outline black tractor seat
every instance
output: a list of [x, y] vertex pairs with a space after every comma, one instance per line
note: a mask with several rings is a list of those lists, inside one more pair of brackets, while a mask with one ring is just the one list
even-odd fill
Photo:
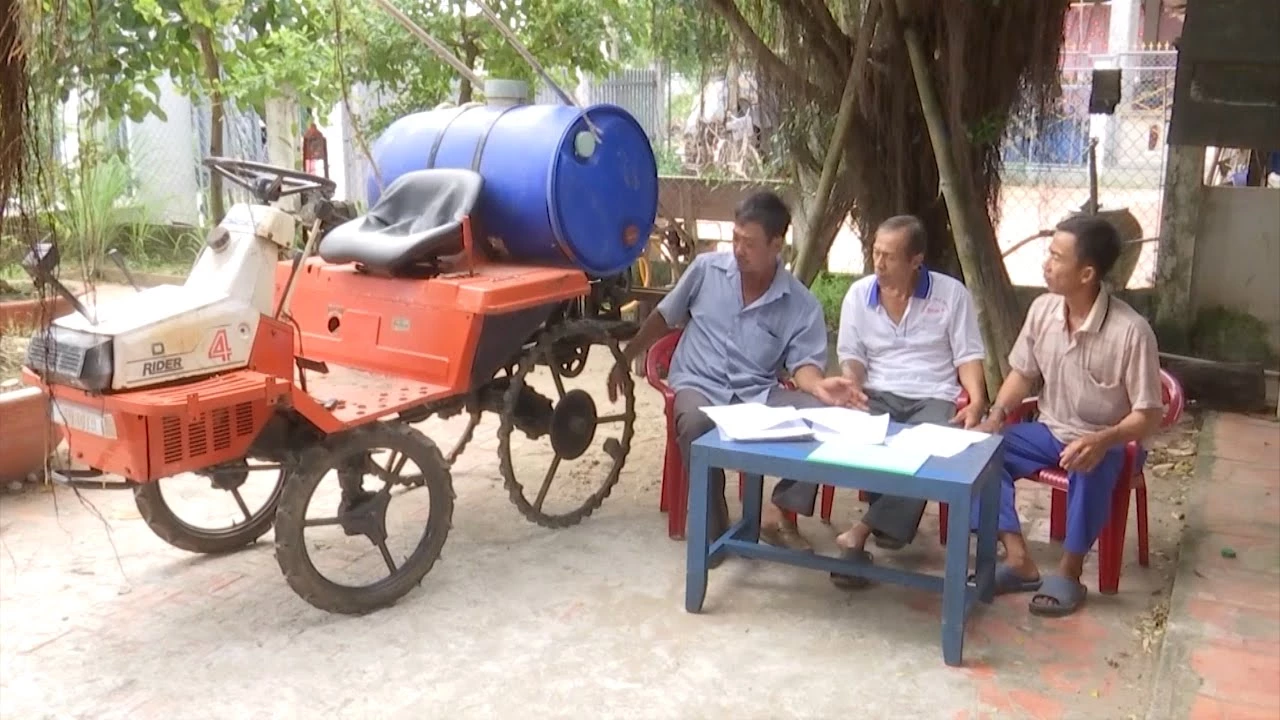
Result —
[[429, 265], [441, 258], [460, 253], [463, 249], [462, 223], [477, 203], [483, 184], [482, 176], [469, 169], [430, 169], [410, 172], [399, 177], [387, 187], [375, 205], [364, 215], [339, 225], [319, 241], [318, 255], [328, 263], [356, 263], [363, 271], [382, 276], [410, 276], [419, 266]]

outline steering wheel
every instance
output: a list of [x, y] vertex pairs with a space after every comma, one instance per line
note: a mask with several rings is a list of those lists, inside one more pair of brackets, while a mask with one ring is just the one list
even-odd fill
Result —
[[256, 162], [222, 157], [208, 157], [203, 160], [203, 164], [227, 179], [251, 192], [264, 204], [276, 201], [284, 197], [318, 190], [322, 196], [329, 200], [336, 189], [336, 183], [329, 179], [297, 171]]

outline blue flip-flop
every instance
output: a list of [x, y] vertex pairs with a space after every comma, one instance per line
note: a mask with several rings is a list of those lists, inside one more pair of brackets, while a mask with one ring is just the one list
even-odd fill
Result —
[[1074, 613], [1084, 603], [1088, 589], [1082, 584], [1059, 575], [1052, 575], [1044, 579], [1042, 587], [1032, 598], [1028, 605], [1031, 614], [1044, 617], [1063, 617]]
[[[1003, 563], [997, 565], [994, 574], [995, 587], [994, 594], [999, 595], [1024, 593], [1039, 590], [1042, 584], [1042, 578], [1030, 579], [1021, 577], [1014, 573], [1011, 567]], [[973, 575], [969, 575], [969, 583], [975, 583], [977, 578]]]

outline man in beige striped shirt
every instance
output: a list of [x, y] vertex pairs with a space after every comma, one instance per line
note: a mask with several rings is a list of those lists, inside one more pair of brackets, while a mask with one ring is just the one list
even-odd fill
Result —
[[[1056, 228], [1043, 269], [1048, 292], [1033, 302], [1009, 358], [1010, 370], [981, 429], [989, 432], [1000, 428], [1009, 409], [1016, 407], [1030, 394], [1034, 381], [1044, 380], [1039, 399], [1039, 420], [1005, 427], [1003, 481], [999, 514], [999, 536], [1006, 550], [1006, 559], [996, 572], [997, 593], [1034, 592], [1029, 608], [1036, 615], [1063, 616], [1075, 612], [1086, 597], [1080, 580], [1084, 558], [1109, 520], [1112, 492], [1123, 468], [1125, 443], [1147, 437], [1158, 427], [1163, 411], [1156, 338], [1145, 318], [1110, 293], [1102, 281], [1120, 256], [1121, 244], [1116, 229], [1101, 217], [1080, 215], [1066, 219]], [[1027, 550], [1014, 503], [1014, 481], [1055, 465], [1068, 472], [1069, 481], [1066, 537], [1057, 573], [1043, 578]], [[975, 504], [971, 525], [977, 527], [978, 508]]]

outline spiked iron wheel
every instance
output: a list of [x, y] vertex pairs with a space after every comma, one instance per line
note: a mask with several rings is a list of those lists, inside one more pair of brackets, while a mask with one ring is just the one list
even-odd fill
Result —
[[589, 353], [589, 346], [574, 347], [571, 353], [564, 353], [558, 360], [560, 373], [563, 377], [574, 378], [581, 374], [585, 368]]
[[479, 410], [467, 414], [468, 420], [467, 425], [452, 449], [444, 458], [447, 465], [451, 467], [456, 461], [459, 456], [464, 452], [466, 447], [472, 438], [475, 430], [482, 418], [482, 412]]
[[[350, 430], [305, 453], [295, 480], [287, 486], [281, 498], [276, 522], [276, 559], [291, 588], [307, 602], [324, 611], [348, 614], [360, 614], [391, 605], [419, 584], [438, 560], [450, 529], [455, 496], [448, 467], [436, 444], [411, 426], [397, 423], [380, 422]], [[336, 583], [323, 575], [314, 564], [304, 539], [305, 528], [338, 525], [346, 536], [364, 536], [378, 549], [390, 575], [370, 584], [355, 586]], [[386, 511], [392, 499], [391, 489], [399, 484], [407, 489], [397, 497], [425, 490], [429, 495], [429, 518], [415, 549], [398, 565], [386, 545]], [[337, 470], [342, 488], [342, 497], [335, 517], [306, 519], [306, 510], [318, 486], [331, 470]], [[374, 492], [363, 488], [364, 475], [371, 471], [384, 485]], [[376, 450], [391, 450], [385, 469], [371, 457]], [[417, 465], [418, 475], [400, 476], [407, 460]]]
[[[625, 377], [621, 394], [625, 404], [623, 412], [598, 417], [590, 394], [580, 390], [565, 392], [559, 359], [563, 354], [552, 350], [557, 342], [574, 341], [602, 345], [608, 348], [616, 362], [625, 365], [619, 344], [602, 323], [590, 320], [577, 320], [566, 322], [542, 334], [532, 348], [525, 352], [506, 392], [498, 435], [500, 468], [511, 501], [526, 518], [542, 527], [561, 528], [576, 525], [598, 508], [616, 485], [628, 454], [634, 431], [635, 412], [634, 385], [629, 373]], [[562, 460], [580, 457], [601, 429], [620, 422], [622, 426], [620, 438], [608, 437], [603, 444], [609, 457], [596, 472], [601, 472], [600, 484], [580, 506], [567, 512], [556, 514], [545, 512], [542, 507]], [[532, 440], [548, 433], [555, 454], [545, 475], [534, 480], [531, 495], [516, 477], [511, 442], [512, 432], [517, 426]], [[537, 412], [531, 405], [546, 404], [548, 400], [525, 386], [529, 373], [538, 365], [547, 367], [555, 383], [557, 394], [547, 423], [531, 420], [520, 411]]]
[[252, 513], [240, 494], [240, 488], [247, 479], [250, 467], [245, 460], [209, 469], [206, 474], [214, 488], [231, 493], [245, 518], [228, 528], [218, 529], [204, 528], [183, 520], [170, 506], [162, 494], [161, 485], [172, 478], [136, 485], [133, 491], [135, 503], [141, 517], [157, 536], [177, 548], [195, 553], [216, 554], [231, 552], [252, 544], [272, 527], [283, 488], [291, 472], [281, 466], [262, 466], [263, 470], [277, 469], [278, 477], [266, 501], [260, 509]]

